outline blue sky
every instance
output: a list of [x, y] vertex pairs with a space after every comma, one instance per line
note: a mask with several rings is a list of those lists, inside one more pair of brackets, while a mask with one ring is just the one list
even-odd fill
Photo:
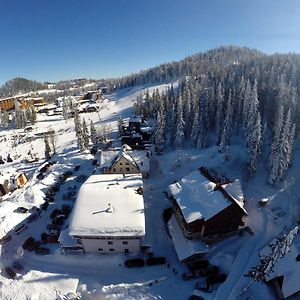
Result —
[[281, 52], [300, 52], [300, 0], [144, 0], [0, 0], [0, 84], [13, 77], [23, 77], [40, 81], [54, 81], [79, 77], [95, 78], [112, 77], [124, 75], [162, 63], [183, 58], [188, 55], [223, 45], [231, 44], [252, 47], [268, 53]]

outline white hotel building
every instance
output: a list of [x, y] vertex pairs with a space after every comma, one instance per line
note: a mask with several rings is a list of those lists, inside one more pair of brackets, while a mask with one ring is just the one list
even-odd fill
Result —
[[70, 224], [68, 230], [61, 233], [60, 240], [62, 247], [66, 250], [82, 249], [85, 253], [126, 253], [140, 251], [141, 240], [145, 235], [145, 222], [144, 207], [142, 174], [102, 174], [89, 177], [85, 183], [80, 188], [70, 220]]

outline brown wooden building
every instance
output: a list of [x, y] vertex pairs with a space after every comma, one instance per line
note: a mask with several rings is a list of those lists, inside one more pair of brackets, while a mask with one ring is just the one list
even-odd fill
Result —
[[231, 233], [236, 232], [243, 223], [242, 219], [247, 213], [243, 206], [243, 196], [240, 184], [238, 180], [225, 184], [218, 184], [212, 181], [204, 175], [200, 169], [191, 173], [177, 182], [169, 186], [169, 194], [173, 203], [173, 212], [182, 232], [186, 239], [200, 239], [209, 244]]

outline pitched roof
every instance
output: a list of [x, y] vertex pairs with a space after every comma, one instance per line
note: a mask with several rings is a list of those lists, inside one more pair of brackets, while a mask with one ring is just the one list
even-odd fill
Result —
[[[201, 219], [208, 220], [227, 207], [234, 203], [242, 210], [244, 214], [248, 214], [243, 207], [243, 202], [238, 200], [243, 199], [242, 193], [239, 181], [235, 181], [226, 185], [218, 185], [207, 178], [198, 169], [184, 177], [179, 181], [169, 186], [169, 191], [176, 201], [180, 208], [187, 223], [190, 223], [196, 220]], [[233, 192], [234, 196], [229, 193]]]

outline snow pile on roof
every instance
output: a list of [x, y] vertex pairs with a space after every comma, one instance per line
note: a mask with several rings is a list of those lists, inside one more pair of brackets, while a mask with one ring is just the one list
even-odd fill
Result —
[[[136, 174], [123, 176], [122, 174], [102, 174], [91, 176], [81, 187], [72, 214], [69, 227], [70, 235], [77, 236], [141, 236], [145, 235], [145, 227], [144, 204], [143, 196], [136, 190], [143, 186], [142, 178], [141, 174]], [[110, 206], [113, 212], [107, 212]]]
[[[230, 200], [226, 198], [220, 190], [216, 189], [217, 185], [209, 180], [197, 170], [182, 178], [180, 181], [169, 186], [169, 191], [178, 204], [187, 223], [190, 223], [198, 219], [203, 219], [207, 220], [214, 216], [221, 211], [232, 204]], [[236, 195], [233, 199], [239, 206], [246, 213], [240, 200], [243, 198], [239, 181], [234, 181], [234, 182], [224, 187], [228, 194], [232, 192]]]
[[174, 215], [173, 215], [169, 221], [168, 224], [169, 232], [170, 234], [179, 260], [182, 261], [196, 254], [203, 254], [209, 252], [209, 248], [207, 244], [206, 244], [200, 240], [189, 240], [184, 237]]

